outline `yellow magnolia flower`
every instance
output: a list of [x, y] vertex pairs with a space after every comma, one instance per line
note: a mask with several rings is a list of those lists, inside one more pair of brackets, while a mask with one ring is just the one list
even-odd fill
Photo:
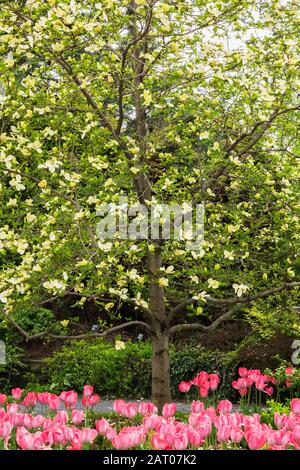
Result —
[[124, 342], [119, 340], [117, 341], [116, 341], [115, 345], [115, 349], [117, 350], [121, 350], [125, 349], [126, 346]]
[[209, 278], [207, 282], [208, 282], [208, 286], [211, 288], [216, 289], [218, 289], [220, 285], [220, 282], [211, 278]]

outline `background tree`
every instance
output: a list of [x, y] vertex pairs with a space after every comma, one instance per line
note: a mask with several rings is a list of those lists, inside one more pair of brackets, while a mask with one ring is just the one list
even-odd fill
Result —
[[[179, 331], [210, 331], [237, 314], [256, 319], [277, 310], [278, 318], [298, 297], [299, 252], [299, 103], [297, 3], [291, 0], [254, 1], [149, 0], [123, 1], [30, 0], [26, 1], [3, 1], [0, 19], [1, 80], [7, 91], [2, 99], [0, 171], [2, 194], [0, 244], [1, 263], [0, 296], [4, 318], [15, 326], [28, 339], [54, 335], [47, 331], [31, 336], [13, 319], [14, 305], [22, 299], [38, 304], [56, 300], [68, 294], [81, 305], [89, 299], [102, 303], [113, 319], [117, 315], [120, 303], [133, 303], [138, 310], [139, 319], [118, 325], [98, 335], [136, 325], [145, 330], [151, 338], [153, 348], [152, 397], [159, 405], [170, 400], [169, 360], [169, 337]], [[102, 203], [118, 202], [120, 196], [127, 196], [131, 204], [138, 201], [150, 208], [154, 203], [206, 203], [205, 240], [202, 251], [187, 250], [181, 240], [99, 240], [96, 232], [97, 210]], [[176, 324], [188, 307], [197, 320]], [[291, 327], [299, 333], [299, 326], [291, 312]]]

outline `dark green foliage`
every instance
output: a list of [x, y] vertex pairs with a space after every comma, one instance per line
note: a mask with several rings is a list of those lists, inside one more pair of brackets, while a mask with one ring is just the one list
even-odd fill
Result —
[[[52, 390], [58, 392], [63, 389], [72, 388], [81, 391], [84, 384], [89, 383], [93, 384], [97, 393], [110, 398], [149, 398], [151, 394], [151, 344], [126, 342], [126, 348], [122, 350], [116, 350], [114, 346], [101, 340], [87, 341], [71, 342], [68, 346], [66, 345], [59, 351], [54, 353], [52, 357], [46, 361], [44, 371], [48, 376], [49, 384]], [[186, 399], [178, 390], [178, 384], [183, 380], [190, 380], [201, 370], [220, 373], [221, 385], [220, 392], [223, 397], [231, 398], [235, 392], [231, 388], [231, 382], [235, 374], [237, 362], [235, 353], [229, 353], [205, 351], [201, 348], [194, 348], [183, 351], [177, 352], [172, 348], [171, 353], [171, 370], [172, 392], [174, 398]], [[191, 391], [190, 397], [194, 397]], [[194, 392], [196, 398], [196, 388]]]

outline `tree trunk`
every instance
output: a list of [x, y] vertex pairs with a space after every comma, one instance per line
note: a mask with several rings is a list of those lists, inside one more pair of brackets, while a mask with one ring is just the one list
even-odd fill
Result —
[[162, 266], [161, 248], [157, 243], [154, 253], [148, 253], [148, 267], [150, 283], [150, 297], [149, 306], [153, 316], [151, 327], [152, 333], [152, 399], [161, 413], [163, 405], [171, 400], [170, 381], [169, 337], [169, 327], [167, 320], [165, 305], [164, 290], [163, 286], [158, 283], [161, 275], [160, 270]]
[[169, 335], [165, 332], [161, 332], [157, 337], [153, 335], [152, 340], [152, 400], [158, 408], [160, 414], [161, 414], [162, 408], [165, 403], [170, 403], [171, 399], [170, 380], [170, 368], [169, 345]]

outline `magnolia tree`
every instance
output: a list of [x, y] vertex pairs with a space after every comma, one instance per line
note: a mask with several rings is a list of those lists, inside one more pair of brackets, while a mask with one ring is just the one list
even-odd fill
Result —
[[[240, 315], [263, 325], [269, 320], [277, 325], [286, 319], [297, 333], [300, 327], [290, 311], [299, 291], [297, 256], [299, 248], [299, 85], [299, 10], [295, 0], [175, 0], [2, 0], [0, 13], [1, 89], [1, 155], [0, 301], [3, 318], [19, 330], [28, 340], [53, 334], [48, 330], [31, 337], [14, 319], [14, 308], [21, 300], [43, 305], [72, 295], [79, 306], [92, 299], [113, 316], [118, 314], [120, 304], [133, 304], [137, 311], [137, 319], [105, 330], [105, 322], [99, 336], [135, 325], [145, 331], [153, 342], [152, 385], [153, 400], [160, 405], [170, 400], [169, 357], [169, 337], [180, 331], [211, 331], [223, 322]], [[121, 235], [119, 226], [109, 240], [96, 228], [103, 215], [103, 204], [108, 204], [113, 214], [120, 198], [126, 198], [128, 207], [138, 203], [148, 212], [158, 205], [192, 207], [205, 206], [204, 240], [188, 247], [184, 236], [165, 238], [161, 229], [154, 236], [147, 228], [135, 237]]]

